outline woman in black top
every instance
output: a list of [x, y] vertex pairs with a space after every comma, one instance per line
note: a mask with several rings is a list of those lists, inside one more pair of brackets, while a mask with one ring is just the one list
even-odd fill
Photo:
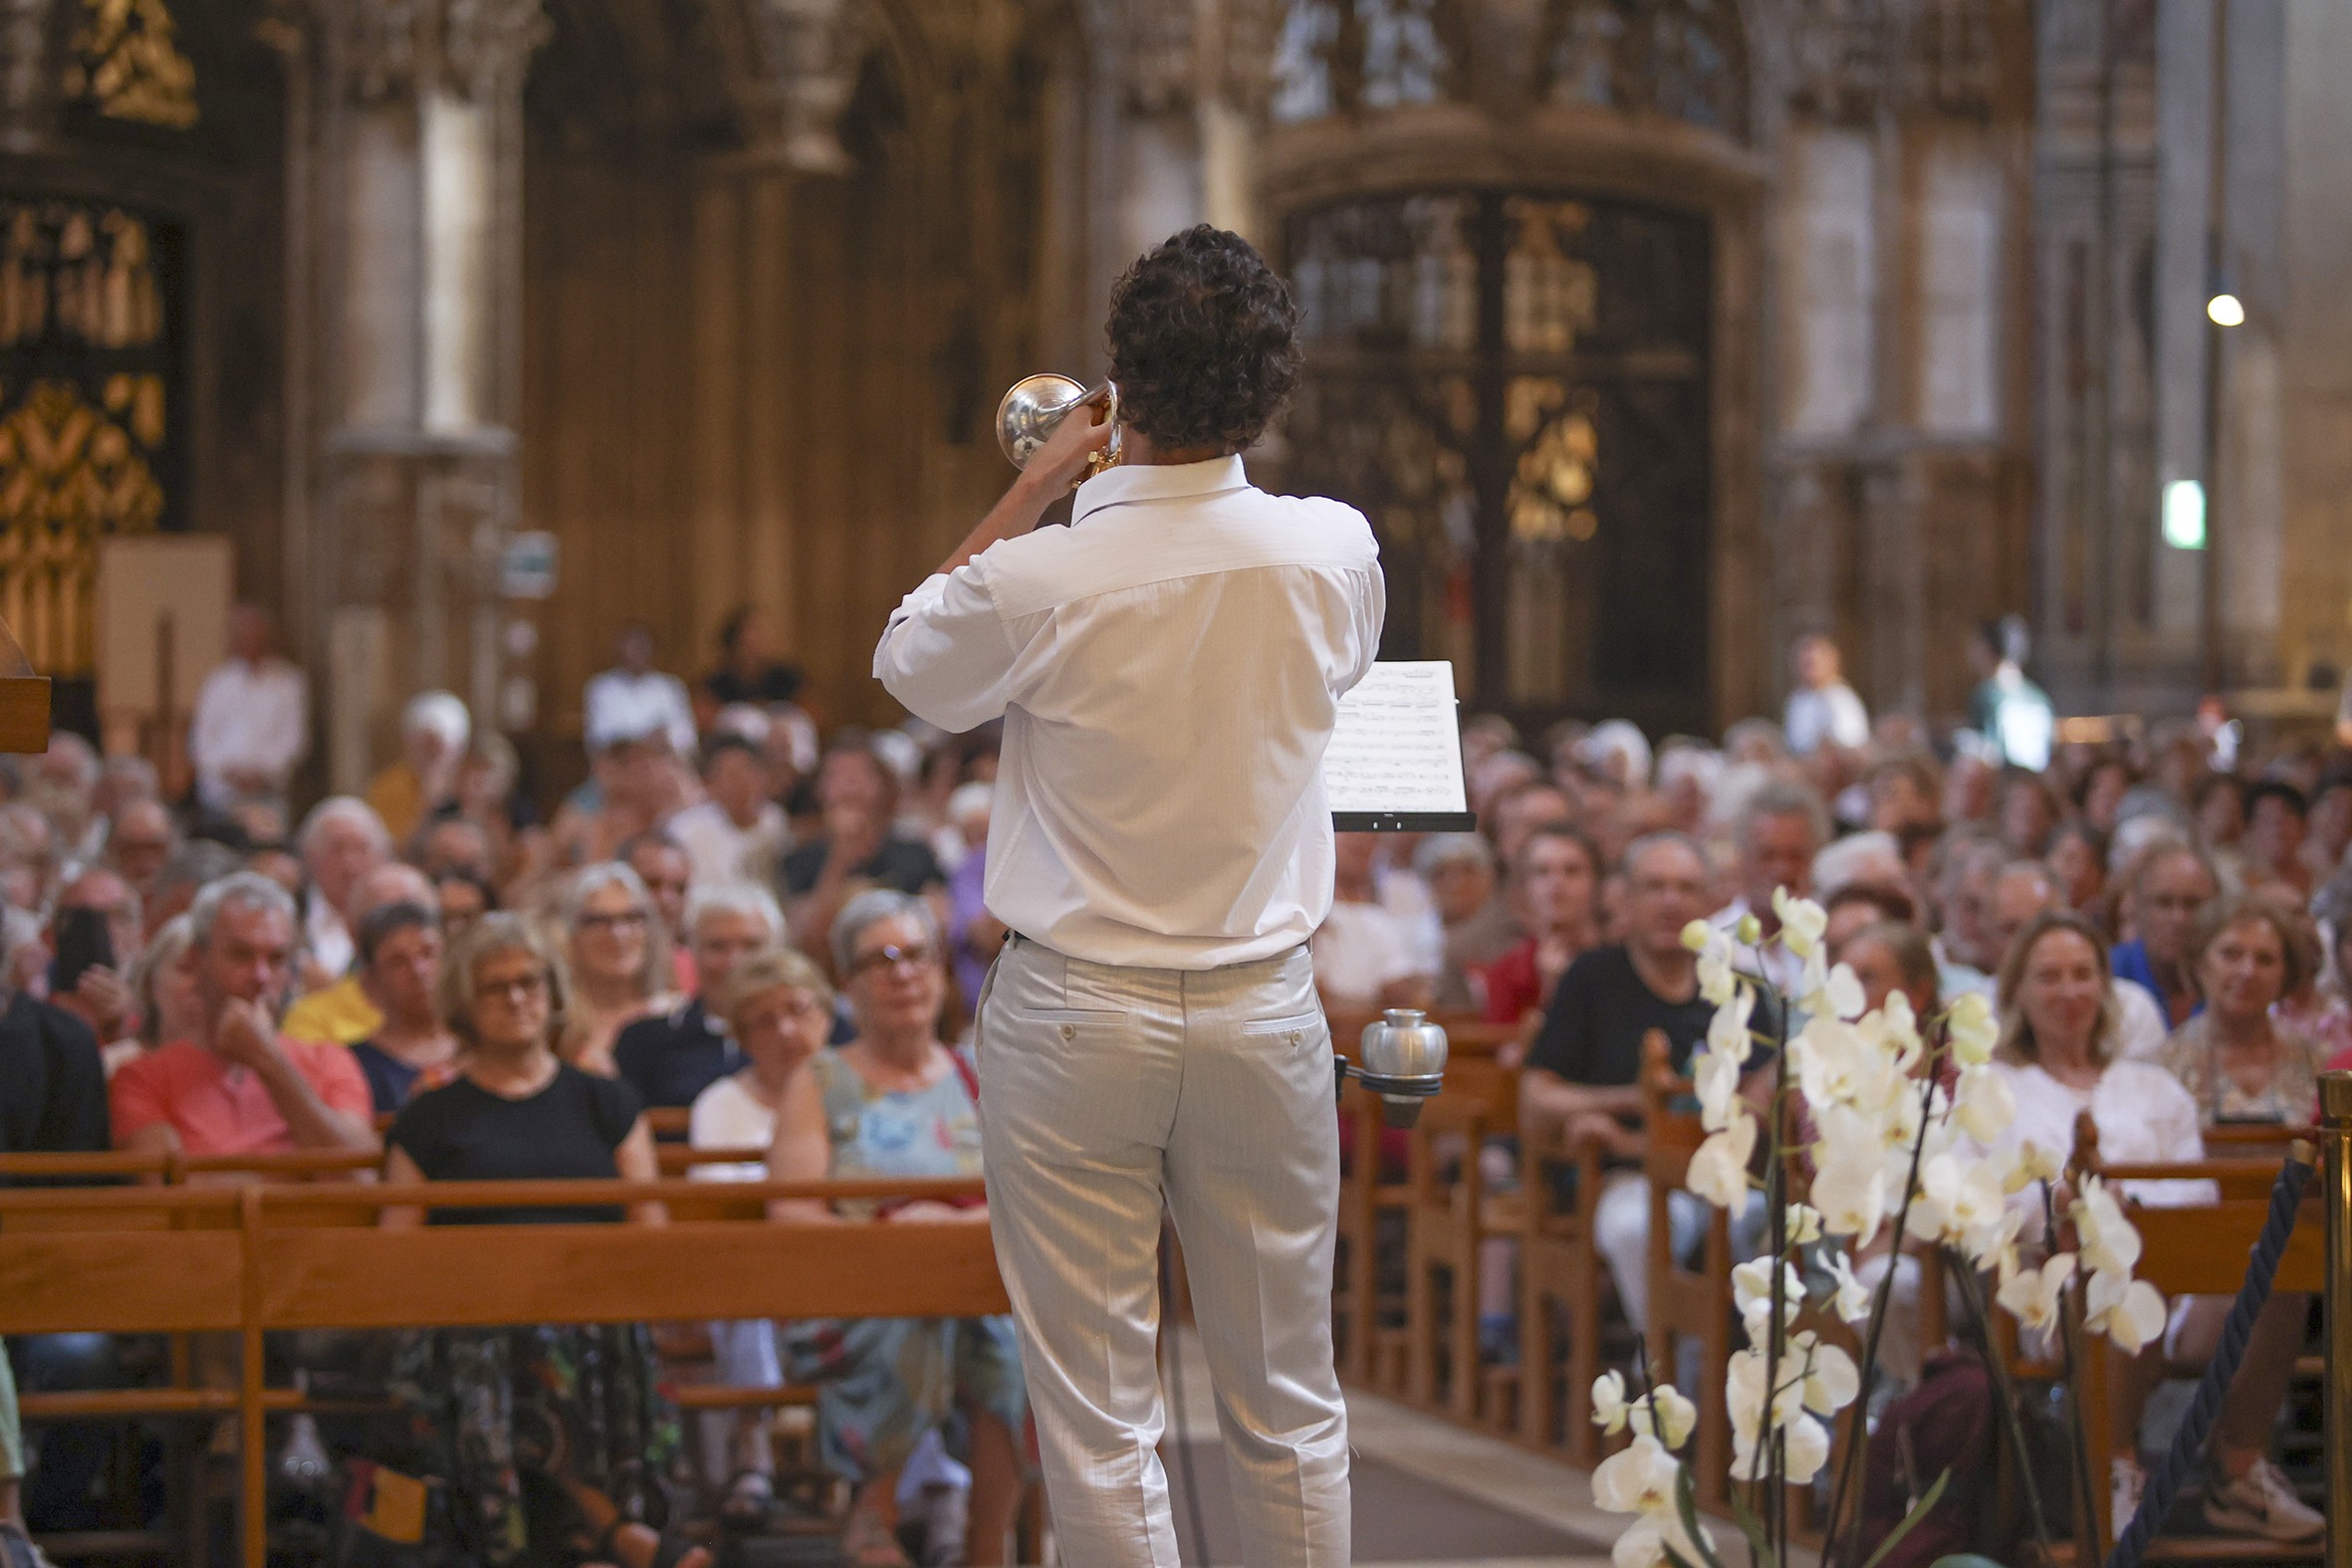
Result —
[[719, 664], [703, 680], [696, 704], [698, 728], [708, 731], [721, 708], [739, 703], [765, 707], [795, 702], [805, 681], [799, 668], [771, 659], [765, 636], [765, 624], [757, 607], [746, 604], [739, 606], [723, 620], [719, 634]]
[[[706, 1568], [709, 1553], [661, 1535], [680, 1481], [678, 1422], [656, 1391], [658, 1369], [643, 1325], [540, 1325], [505, 1329], [455, 1329], [409, 1335], [394, 1382], [409, 1415], [407, 1448], [394, 1467], [418, 1466], [448, 1499], [440, 1523], [463, 1552], [494, 1568], [566, 1568], [590, 1561], [625, 1568]], [[450, 1025], [466, 1046], [454, 1081], [411, 1098], [388, 1133], [387, 1184], [421, 1184], [438, 1180], [655, 1179], [653, 1142], [633, 1088], [571, 1068], [554, 1054], [564, 999], [563, 976], [554, 951], [520, 917], [494, 913], [476, 923], [444, 968], [443, 999]], [[386, 1210], [386, 1228], [431, 1224], [573, 1224], [622, 1219], [612, 1208], [512, 1207], [487, 1209]], [[636, 1218], [660, 1224], [660, 1205], [647, 1205]]]

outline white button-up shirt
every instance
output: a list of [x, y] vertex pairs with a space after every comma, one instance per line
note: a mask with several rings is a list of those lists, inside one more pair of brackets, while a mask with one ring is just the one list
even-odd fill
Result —
[[200, 686], [192, 714], [189, 737], [190, 762], [197, 773], [200, 792], [207, 802], [222, 806], [234, 800], [239, 791], [228, 783], [228, 774], [246, 772], [262, 776], [269, 790], [283, 792], [290, 775], [309, 750], [307, 681], [301, 669], [273, 656], [253, 664], [233, 657], [212, 670]]
[[1361, 514], [1332, 500], [1272, 497], [1251, 486], [1238, 456], [1189, 465], [1114, 467], [1078, 488], [1070, 524], [1000, 542], [954, 573], [929, 577], [893, 613], [875, 654], [874, 675], [914, 715], [956, 733], [1002, 716], [1006, 725], [986, 861], [986, 904], [1009, 927], [1068, 956], [1117, 966], [1201, 970], [1269, 958], [1304, 943], [1330, 911], [1333, 882], [1332, 827], [1320, 770], [1338, 702], [1374, 661], [1386, 602], [1374, 537]]
[[619, 741], [638, 740], [659, 732], [679, 756], [691, 757], [695, 753], [696, 733], [689, 696], [679, 678], [653, 670], [637, 674], [618, 668], [593, 676], [587, 685], [584, 700], [584, 739], [591, 753]]

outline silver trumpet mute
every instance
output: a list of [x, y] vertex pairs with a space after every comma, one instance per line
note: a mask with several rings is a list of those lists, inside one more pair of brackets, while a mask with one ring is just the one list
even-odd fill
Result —
[[1385, 1124], [1407, 1129], [1417, 1123], [1422, 1101], [1440, 1092], [1450, 1044], [1444, 1028], [1416, 1009], [1393, 1008], [1364, 1028], [1356, 1061], [1342, 1064], [1341, 1072], [1352, 1074], [1366, 1089], [1381, 1097]]
[[1116, 385], [1108, 380], [1088, 389], [1072, 378], [1053, 373], [1040, 373], [1019, 380], [1004, 395], [997, 412], [997, 430], [1003, 452], [1017, 469], [1024, 469], [1064, 418], [1078, 408], [1102, 404], [1104, 421], [1114, 426], [1110, 448], [1090, 459], [1090, 475], [1118, 462], [1119, 438], [1116, 432], [1119, 403]]

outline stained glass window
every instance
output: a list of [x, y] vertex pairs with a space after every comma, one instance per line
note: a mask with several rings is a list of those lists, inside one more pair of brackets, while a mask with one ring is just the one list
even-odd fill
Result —
[[1294, 215], [1286, 229], [1286, 257], [1310, 329], [1305, 375], [1285, 430], [1284, 485], [1346, 499], [1366, 512], [1380, 537], [1391, 601], [1384, 656], [1454, 658], [1465, 697], [1535, 722], [1567, 712], [1633, 718], [1659, 729], [1693, 728], [1707, 721], [1710, 453], [1708, 375], [1712, 252], [1705, 218], [1567, 193], [1434, 191], [1343, 202]]
[[177, 449], [172, 368], [173, 327], [169, 285], [177, 241], [174, 232], [126, 209], [58, 200], [0, 198], [0, 610], [40, 672], [69, 678], [89, 674], [95, 657], [92, 611], [100, 540], [150, 531], [170, 521]]
[[67, 86], [70, 96], [88, 101], [104, 116], [181, 129], [194, 125], [198, 118], [194, 67], [178, 45], [175, 25], [164, 0], [78, 0], [79, 16]]

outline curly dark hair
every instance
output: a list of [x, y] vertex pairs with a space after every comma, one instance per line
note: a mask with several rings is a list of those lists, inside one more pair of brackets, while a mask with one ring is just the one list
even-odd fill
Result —
[[1244, 238], [1204, 223], [1177, 234], [1137, 260], [1113, 288], [1107, 329], [1111, 376], [1119, 388], [1121, 420], [1164, 449], [1211, 447], [1238, 453], [1255, 443], [1285, 403], [1296, 382], [1301, 355], [1296, 334], [1298, 313], [1288, 286]]

